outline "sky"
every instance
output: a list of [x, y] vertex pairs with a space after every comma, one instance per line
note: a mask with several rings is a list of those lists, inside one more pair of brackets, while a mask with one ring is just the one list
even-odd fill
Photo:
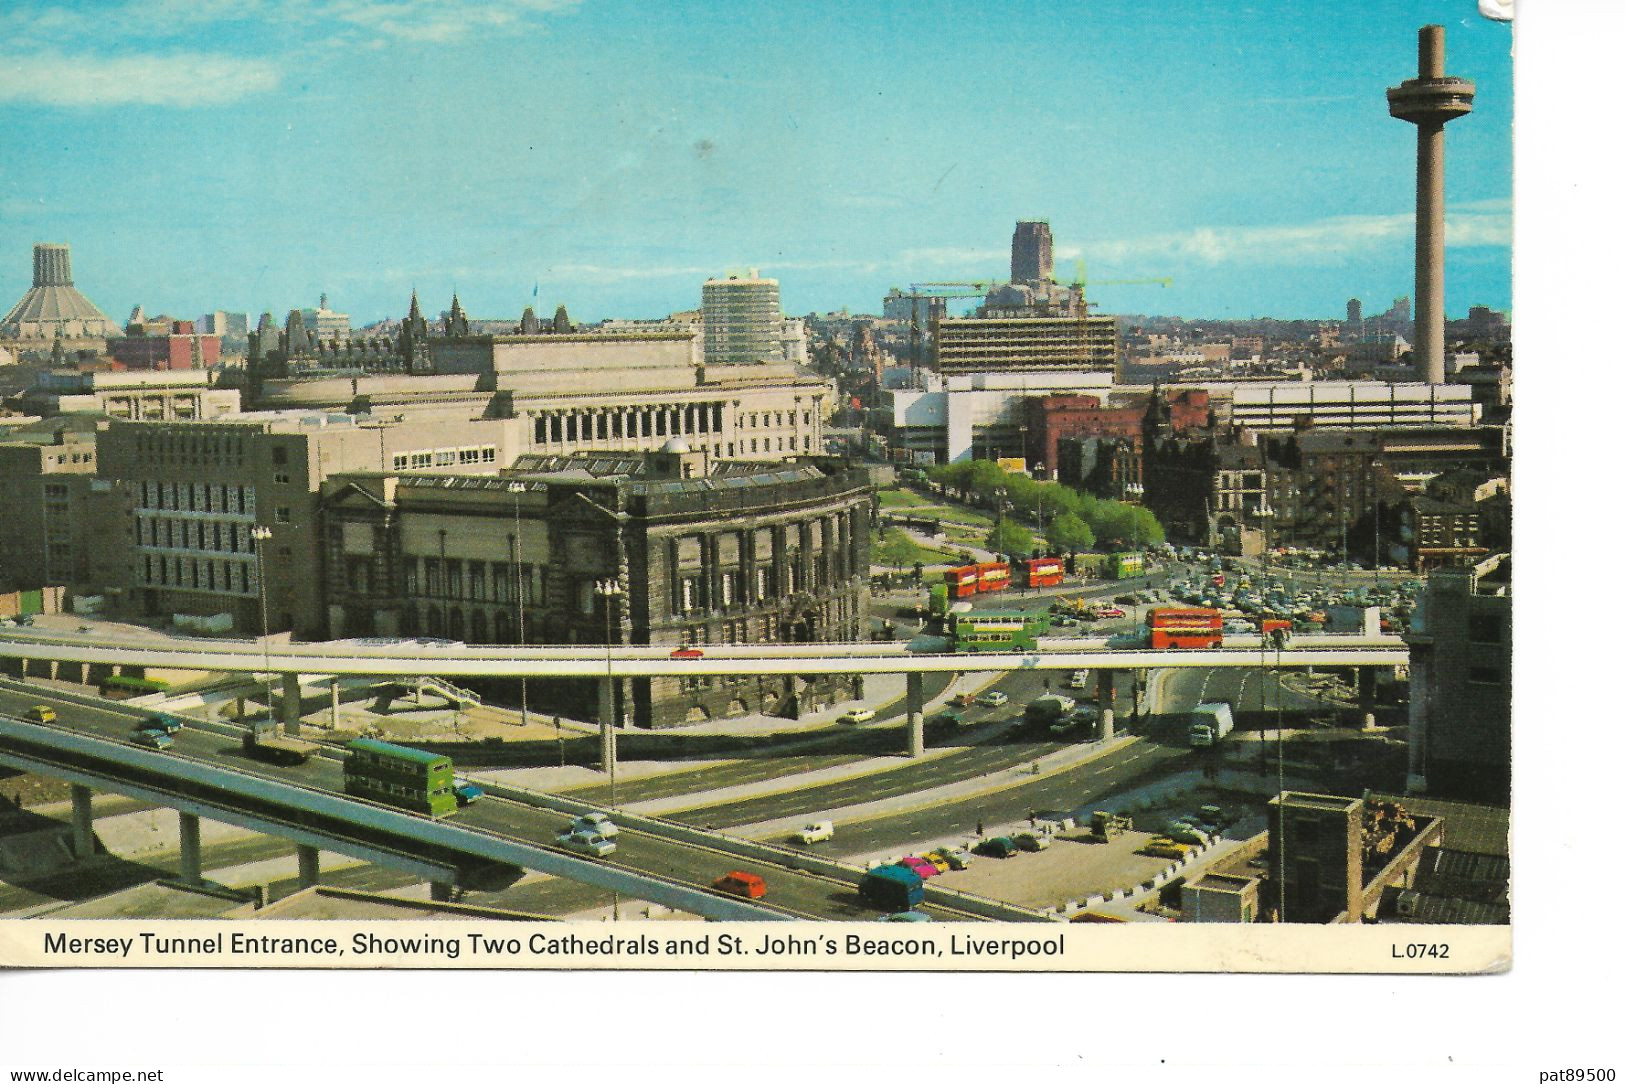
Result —
[[[1447, 126], [1447, 314], [1511, 306], [1511, 26], [1478, 16], [1475, 0], [1369, 0], [1365, 3], [1076, 0], [1060, 3], [635, 3], [623, 0], [140, 0], [82, 3], [8, 1], [0, 18], [0, 307], [29, 287], [34, 241], [72, 244], [76, 285], [117, 321], [135, 305], [183, 317], [217, 309], [283, 314], [326, 295], [357, 324], [402, 314], [414, 287], [434, 314], [457, 292], [472, 317], [501, 318], [566, 304], [575, 320], [651, 317], [698, 306], [703, 279], [754, 268], [779, 279], [786, 312], [875, 311], [890, 286], [1007, 276], [1010, 235], [1018, 218], [1047, 218], [1056, 239], [1056, 275], [1071, 281], [1081, 257], [1099, 310], [1207, 317], [1340, 318], [1351, 296], [1375, 314], [1412, 289], [1415, 129], [1387, 115], [1384, 88], [1415, 75], [1417, 27], [1434, 21], [1447, 27], [1447, 72], [1477, 81], [1474, 113]], [[1108, 284], [1171, 276], [1173, 286]]]

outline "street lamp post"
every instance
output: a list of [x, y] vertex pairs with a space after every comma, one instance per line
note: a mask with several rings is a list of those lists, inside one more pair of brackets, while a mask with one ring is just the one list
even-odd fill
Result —
[[[517, 613], [516, 617], [518, 641], [521, 646], [527, 644], [525, 625], [524, 588], [525, 577], [523, 568], [520, 511], [520, 495], [525, 492], [524, 484], [516, 481], [509, 484], [508, 491], [513, 497], [514, 525], [513, 545], [514, 589]], [[521, 728], [528, 726], [528, 675], [520, 673]]]
[[270, 628], [268, 618], [268, 605], [265, 578], [265, 566], [264, 551], [273, 534], [270, 526], [256, 525], [250, 531], [256, 557], [257, 577], [261, 617], [261, 632], [262, 656], [265, 672], [265, 701], [268, 730], [275, 727], [272, 699], [272, 678], [269, 660], [269, 642]]
[[610, 785], [610, 807], [616, 808], [616, 758], [614, 726], [617, 722], [616, 689], [612, 671], [614, 634], [613, 629], [613, 614], [614, 600], [625, 593], [616, 578], [606, 578], [596, 581], [595, 592], [604, 602], [606, 637], [606, 680], [607, 690], [600, 707], [601, 743], [606, 752], [605, 757]]

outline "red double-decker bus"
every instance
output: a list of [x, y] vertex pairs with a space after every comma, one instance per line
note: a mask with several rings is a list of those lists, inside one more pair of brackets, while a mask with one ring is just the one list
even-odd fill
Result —
[[1214, 648], [1222, 645], [1222, 618], [1219, 610], [1199, 607], [1161, 607], [1150, 610], [1145, 620], [1150, 636], [1150, 646], [1154, 649], [1181, 648]]
[[965, 598], [972, 597], [978, 592], [979, 578], [978, 566], [970, 565], [947, 570], [943, 575], [949, 598]]
[[1009, 585], [1011, 576], [1009, 564], [1001, 562], [979, 564], [975, 566], [978, 574], [978, 592], [985, 593], [1005, 590]]
[[1035, 558], [1023, 562], [1016, 567], [1022, 586], [1032, 588], [1058, 585], [1063, 581], [1064, 569], [1062, 560], [1058, 558]]

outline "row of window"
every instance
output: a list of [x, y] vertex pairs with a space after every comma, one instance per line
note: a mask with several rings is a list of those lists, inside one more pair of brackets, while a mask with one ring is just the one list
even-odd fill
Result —
[[[206, 512], [253, 517], [255, 509], [255, 495], [253, 486], [141, 481], [138, 508], [145, 509], [190, 512]], [[287, 476], [279, 475], [278, 480], [284, 480]]]
[[249, 554], [256, 552], [250, 524], [231, 521], [207, 521], [141, 516], [134, 520], [134, 542], [141, 547]]
[[146, 555], [144, 559], [143, 581], [146, 586], [242, 595], [253, 595], [258, 589], [254, 563], [182, 557]]
[[496, 446], [435, 449], [395, 454], [392, 458], [392, 470], [412, 470], [494, 463], [496, 459]]

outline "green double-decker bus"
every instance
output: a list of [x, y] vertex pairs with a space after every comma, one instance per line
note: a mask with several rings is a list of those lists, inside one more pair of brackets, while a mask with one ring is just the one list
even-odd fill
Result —
[[1047, 634], [1049, 626], [1048, 614], [1016, 612], [1012, 613], [967, 612], [950, 614], [952, 649], [957, 652], [1016, 651], [1030, 651], [1036, 649], [1036, 639]]
[[344, 765], [344, 789], [347, 794], [439, 817], [457, 809], [452, 760], [448, 757], [373, 739], [357, 739], [347, 744]]

